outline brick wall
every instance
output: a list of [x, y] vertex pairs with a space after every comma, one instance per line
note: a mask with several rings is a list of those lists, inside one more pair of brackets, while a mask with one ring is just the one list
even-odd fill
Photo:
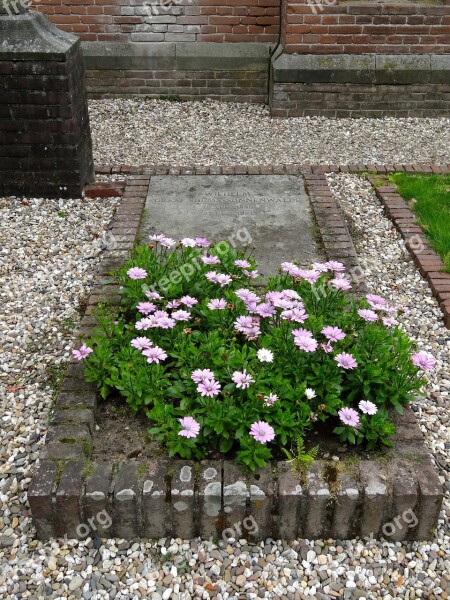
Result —
[[359, 2], [328, 5], [316, 0], [283, 0], [282, 19], [282, 42], [285, 53], [318, 54], [366, 54], [370, 53], [389, 54], [441, 54], [450, 53], [450, 2], [445, 0], [440, 4], [397, 4], [393, 3], [373, 4]]
[[276, 42], [278, 38], [279, 24], [280, 0], [199, 0], [172, 0], [169, 7], [169, 0], [100, 0], [34, 0], [35, 8], [46, 15], [50, 21], [63, 30], [77, 34], [84, 41], [146, 42]]

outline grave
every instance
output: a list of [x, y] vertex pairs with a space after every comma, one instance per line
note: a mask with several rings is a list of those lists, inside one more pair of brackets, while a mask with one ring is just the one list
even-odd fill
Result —
[[216, 241], [229, 239], [237, 248], [252, 247], [261, 273], [265, 275], [275, 274], [283, 261], [298, 260], [301, 265], [305, 266], [323, 258], [313, 235], [314, 225], [309, 199], [302, 179], [295, 176], [279, 175], [210, 175], [198, 176], [155, 176], [151, 178], [146, 204], [146, 209], [141, 233], [145, 241], [152, 233], [162, 233], [175, 239], [203, 236]]

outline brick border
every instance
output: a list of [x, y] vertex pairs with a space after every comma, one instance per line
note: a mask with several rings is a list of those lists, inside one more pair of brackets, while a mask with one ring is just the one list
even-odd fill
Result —
[[[97, 411], [97, 393], [93, 385], [83, 380], [83, 366], [72, 358], [61, 386], [43, 449], [28, 492], [29, 503], [39, 539], [64, 536], [75, 538], [101, 536], [125, 538], [194, 537], [218, 537], [226, 530], [228, 537], [246, 537], [255, 543], [268, 537], [290, 539], [300, 537], [319, 538], [323, 537], [342, 538], [388, 535], [391, 540], [430, 539], [438, 518], [443, 498], [443, 491], [413, 412], [408, 408], [402, 417], [396, 415], [397, 430], [394, 449], [388, 453], [389, 466], [382, 469], [376, 459], [338, 472], [334, 461], [316, 461], [303, 481], [294, 476], [286, 462], [276, 463], [253, 474], [246, 473], [232, 461], [204, 461], [200, 463], [180, 460], [90, 461]], [[98, 283], [92, 290], [77, 337], [89, 335], [95, 323], [92, 311], [100, 301], [116, 302], [119, 298], [118, 286], [107, 273], [124, 261], [135, 242], [150, 182], [150, 169], [125, 167], [129, 174], [123, 196], [110, 227], [114, 245], [106, 251], [97, 272]], [[296, 172], [276, 168], [269, 172], [303, 175], [327, 254], [351, 267], [358, 267], [357, 256], [341, 210], [331, 193], [322, 167], [299, 167]], [[391, 534], [383, 526], [410, 509], [417, 515], [417, 525], [411, 529], [406, 521]], [[242, 530], [245, 517], [252, 517], [259, 531]], [[112, 522], [110, 528], [98, 517], [105, 510]], [[203, 174], [208, 170], [196, 168], [194, 173]], [[224, 167], [222, 174], [234, 174]], [[268, 169], [260, 167], [259, 172], [264, 175]], [[104, 166], [96, 170], [105, 173]]]
[[444, 272], [445, 265], [441, 259], [431, 247], [411, 208], [402, 197], [398, 194], [396, 186], [387, 182], [380, 186], [374, 178], [369, 178], [369, 182], [373, 185], [376, 195], [384, 207], [387, 214], [404, 240], [407, 249], [421, 274], [427, 281], [432, 291], [433, 295], [439, 303], [443, 316], [445, 326], [450, 330], [450, 273]]

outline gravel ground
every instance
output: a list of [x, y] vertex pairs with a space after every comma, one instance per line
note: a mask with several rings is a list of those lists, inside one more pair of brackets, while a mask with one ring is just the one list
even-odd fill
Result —
[[450, 119], [332, 119], [310, 118], [271, 119], [268, 108], [261, 105], [223, 103], [214, 101], [194, 102], [175, 102], [135, 99], [90, 100], [90, 115], [96, 164], [168, 164], [175, 166], [196, 164], [205, 165], [261, 165], [287, 163], [315, 164], [322, 163], [349, 164], [354, 162], [383, 164], [420, 162], [445, 164], [450, 162]]
[[[103, 598], [168, 600], [193, 598], [248, 599], [355, 598], [380, 599], [448, 598], [450, 590], [450, 537], [445, 521], [450, 515], [448, 492], [435, 539], [429, 543], [394, 543], [362, 540], [344, 541], [336, 540], [300, 541], [287, 544], [272, 540], [252, 547], [243, 540], [225, 542], [169, 540], [154, 542], [88, 539], [84, 542], [61, 540], [44, 545], [35, 540], [26, 500], [31, 468], [42, 445], [52, 398], [48, 380], [48, 367], [64, 365], [71, 345], [71, 331], [78, 321], [77, 308], [92, 282], [91, 271], [101, 246], [101, 234], [112, 213], [114, 202], [53, 201], [0, 199], [0, 296], [2, 303], [0, 322], [0, 392], [3, 403], [0, 460], [0, 599], [17, 600], [27, 598], [99, 600]], [[415, 407], [428, 444], [440, 463], [442, 482], [450, 489], [449, 475], [446, 466], [450, 412], [448, 408], [450, 361], [448, 331], [441, 327], [439, 308], [405, 252], [404, 246], [382, 211], [367, 183], [352, 175], [329, 176], [331, 185], [353, 221], [353, 230], [359, 232], [357, 242], [370, 291], [381, 293], [410, 309], [402, 318], [402, 324], [424, 349], [432, 351], [439, 363], [427, 389], [427, 399]]]

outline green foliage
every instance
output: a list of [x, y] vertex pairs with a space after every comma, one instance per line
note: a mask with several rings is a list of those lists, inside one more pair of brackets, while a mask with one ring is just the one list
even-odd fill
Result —
[[285, 448], [281, 448], [287, 457], [287, 462], [291, 463], [294, 472], [308, 470], [311, 464], [316, 460], [319, 449], [318, 445], [307, 451], [305, 447], [303, 437], [298, 437], [296, 441], [296, 450], [294, 454]]
[[[114, 275], [122, 290], [122, 304], [119, 308], [99, 307], [96, 316], [99, 323], [87, 345], [94, 350], [85, 360], [86, 379], [95, 383], [104, 399], [113, 391], [118, 391], [134, 413], [142, 412], [149, 418], [149, 434], [165, 445], [169, 455], [190, 459], [202, 459], [212, 455], [235, 456], [237, 461], [253, 470], [263, 466], [282, 449], [296, 447], [296, 452], [286, 451], [289, 460], [300, 466], [307, 466], [314, 458], [316, 450], [304, 451], [303, 438], [319, 422], [327, 422], [341, 439], [352, 444], [366, 444], [369, 449], [388, 444], [394, 430], [388, 414], [394, 409], [399, 412], [424, 383], [411, 359], [412, 343], [397, 327], [385, 327], [380, 319], [374, 323], [365, 321], [357, 312], [360, 307], [369, 308], [366, 299], [358, 302], [332, 286], [333, 274], [325, 273], [313, 284], [282, 272], [268, 282], [268, 292], [283, 292], [283, 299], [293, 298], [305, 311], [304, 322], [292, 322], [282, 307], [274, 307], [274, 315], [259, 318], [257, 334], [247, 335], [238, 330], [236, 319], [255, 315], [236, 294], [237, 290], [251, 288], [253, 281], [234, 261], [246, 259], [255, 270], [255, 260], [224, 243], [207, 248], [177, 246], [170, 250], [158, 244], [137, 246], [130, 258]], [[361, 399], [375, 403], [379, 411], [374, 416], [362, 415], [359, 428], [342, 426], [337, 412], [345, 406], [357, 409]], [[221, 389], [210, 395], [203, 395], [191, 374], [198, 369], [212, 371]], [[143, 320], [159, 310], [169, 318], [179, 309], [189, 312], [186, 321], [174, 321], [168, 327], [143, 325]], [[130, 343], [138, 337], [149, 339], [152, 348], [159, 348], [167, 355], [158, 362], [148, 362], [146, 356]], [[318, 344], [316, 351], [307, 352], [296, 346], [293, 329], [306, 328]], [[260, 421], [273, 428], [275, 438], [261, 443], [250, 437], [251, 426]], [[325, 326], [339, 327], [346, 337], [334, 343], [329, 353], [321, 345], [327, 341], [322, 331]], [[180, 436], [180, 418], [192, 417], [201, 428], [195, 437]], [[358, 367], [347, 371], [338, 365], [336, 354], [351, 353]], [[211, 281], [205, 276], [210, 270], [228, 275], [231, 280], [223, 285]], [[248, 386], [238, 387], [232, 374], [245, 371], [252, 379]], [[197, 298], [196, 305], [167, 306], [186, 295]], [[127, 273], [133, 267], [144, 269], [148, 276], [134, 281]], [[218, 297], [226, 302], [225, 310], [212, 310], [207, 304]], [[155, 306], [146, 318], [137, 307], [142, 302], [152, 302]], [[263, 348], [273, 353], [273, 362], [262, 362], [257, 354]], [[207, 265], [200, 259], [206, 254], [218, 257], [221, 264]], [[261, 302], [267, 302], [262, 288], [253, 288]], [[151, 298], [157, 291], [163, 298]]]
[[406, 200], [414, 200], [411, 207], [417, 216], [420, 224], [434, 249], [440, 256], [445, 263], [446, 271], [450, 272], [450, 175], [431, 175], [417, 174], [395, 173], [389, 177], [391, 182], [395, 183], [401, 196]]

